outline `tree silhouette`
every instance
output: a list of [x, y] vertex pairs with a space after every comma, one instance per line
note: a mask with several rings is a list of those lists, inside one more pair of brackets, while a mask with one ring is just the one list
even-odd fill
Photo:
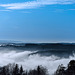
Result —
[[64, 69], [66, 68], [61, 65], [59, 66], [54, 75], [75, 75], [75, 60], [71, 60], [68, 65], [66, 69]]
[[17, 63], [13, 70], [13, 75], [18, 75], [19, 73], [19, 68]]
[[71, 60], [68, 65], [67, 74], [69, 75], [73, 75], [71, 74], [75, 75], [75, 60]]
[[20, 70], [20, 74], [24, 73], [23, 72], [23, 68], [21, 64]]

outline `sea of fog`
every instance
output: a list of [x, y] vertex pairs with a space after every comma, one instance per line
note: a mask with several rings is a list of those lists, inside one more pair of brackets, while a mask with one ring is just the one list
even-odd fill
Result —
[[67, 66], [68, 62], [73, 59], [75, 59], [75, 56], [69, 56], [69, 58], [61, 58], [53, 55], [51, 56], [41, 56], [40, 54], [28, 55], [35, 52], [33, 51], [27, 51], [17, 52], [13, 50], [14, 51], [7, 51], [9, 52], [3, 51], [1, 51], [0, 54], [0, 66], [2, 66], [6, 65], [10, 63], [19, 63], [17, 64], [22, 65], [25, 70], [28, 70], [36, 68], [38, 65], [42, 65], [42, 66], [47, 68], [50, 75], [51, 75], [55, 72], [57, 68], [60, 64], [65, 64], [63, 65]]
[[[70, 62], [68, 61], [75, 59], [75, 54], [73, 53], [74, 54], [67, 56], [69, 57], [61, 57], [66, 55], [66, 53], [62, 53], [62, 51], [61, 51], [59, 56], [59, 51], [58, 53], [57, 51], [58, 54], [54, 54], [55, 52], [53, 54], [51, 53], [50, 55], [50, 51], [48, 52], [47, 50], [47, 54], [49, 55], [45, 55], [46, 51], [43, 53], [43, 50], [40, 54], [40, 50], [30, 50], [24, 49], [26, 50], [22, 49], [21, 51], [21, 46], [19, 50], [16, 48], [11, 47], [7, 46], [9, 47], [0, 47], [0, 66], [4, 66], [10, 63], [16, 63], [20, 65], [22, 65], [25, 70], [35, 69], [38, 65], [42, 65], [43, 67], [47, 68], [49, 75], [51, 75], [55, 72], [59, 65], [63, 64], [64, 66], [68, 66], [66, 65]], [[60, 56], [61, 55], [63, 56]]]

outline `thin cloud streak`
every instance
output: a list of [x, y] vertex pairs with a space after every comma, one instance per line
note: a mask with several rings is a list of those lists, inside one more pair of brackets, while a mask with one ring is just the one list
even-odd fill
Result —
[[75, 2], [74, 0], [38, 0], [34, 1], [30, 1], [21, 3], [17, 3], [5, 4], [0, 4], [1, 7], [5, 7], [7, 9], [32, 9], [40, 7], [47, 5], [60, 4], [74, 4]]
[[12, 11], [10, 10], [0, 10], [1, 11]]

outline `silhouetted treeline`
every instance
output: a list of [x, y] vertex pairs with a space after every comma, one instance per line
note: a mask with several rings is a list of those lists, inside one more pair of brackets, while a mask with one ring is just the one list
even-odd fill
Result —
[[68, 65], [67, 67], [62, 66], [64, 65], [59, 65], [58, 69], [57, 70], [54, 75], [75, 75], [75, 60], [71, 60]]
[[[28, 71], [22, 69], [24, 68], [21, 66], [19, 68], [18, 64], [9, 64], [9, 65], [2, 67], [0, 67], [0, 75], [50, 75], [47, 73], [47, 69], [41, 66], [38, 66], [36, 69]], [[66, 68], [65, 66], [64, 68], [63, 64], [59, 65], [58, 68], [54, 74], [55, 75], [75, 75], [75, 60], [71, 60]]]
[[23, 70], [23, 69], [22, 65], [20, 68], [18, 65], [19, 64], [9, 64], [9, 65], [2, 67], [0, 67], [0, 75], [47, 75], [47, 70], [41, 66], [38, 66], [36, 69], [28, 71]]

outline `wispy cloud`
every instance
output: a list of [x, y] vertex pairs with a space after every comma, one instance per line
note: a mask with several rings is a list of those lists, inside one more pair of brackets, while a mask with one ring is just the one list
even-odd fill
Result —
[[37, 1], [29, 1], [29, 2], [17, 3], [5, 4], [0, 4], [0, 6], [5, 7], [7, 9], [30, 9], [39, 7], [41, 4]]
[[5, 4], [0, 4], [1, 7], [5, 7], [7, 9], [31, 9], [43, 6], [47, 5], [60, 4], [74, 4], [75, 2], [75, 0], [37, 0], [33, 1], [30, 1], [21, 3], [17, 3]]
[[1, 11], [12, 11], [10, 10], [0, 10]]

